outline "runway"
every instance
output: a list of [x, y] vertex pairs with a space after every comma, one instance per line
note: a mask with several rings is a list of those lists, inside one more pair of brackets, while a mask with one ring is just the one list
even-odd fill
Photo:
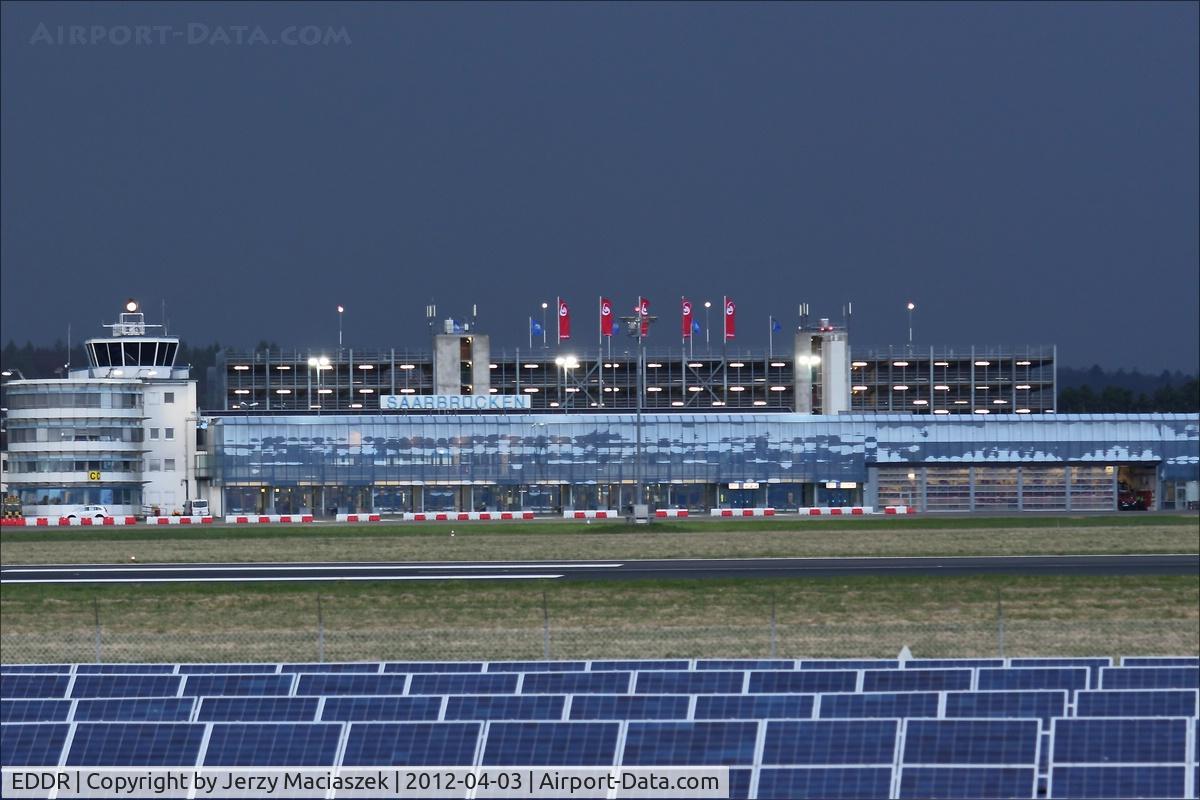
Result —
[[577, 580], [791, 578], [867, 575], [1199, 575], [1200, 555], [1194, 554], [1138, 555], [983, 556], [697, 559], [601, 561], [322, 563], [18, 565], [0, 567], [0, 582], [7, 584], [51, 584], [396, 581]]

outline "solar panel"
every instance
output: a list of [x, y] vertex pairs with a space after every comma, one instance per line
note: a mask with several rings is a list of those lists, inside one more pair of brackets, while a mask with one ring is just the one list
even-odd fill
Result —
[[1197, 716], [1197, 692], [1193, 690], [1110, 690], [1079, 692], [1076, 697], [1076, 717], [1178, 717]]
[[182, 676], [159, 674], [93, 674], [95, 675], [77, 675], [71, 690], [71, 697], [78, 698], [111, 697], [117, 698], [130, 697], [165, 697], [176, 696], [183, 680]]
[[95, 722], [77, 724], [66, 762], [68, 766], [193, 766], [197, 759], [206, 726], [200, 724], [136, 722], [123, 723]]
[[1141, 688], [1174, 689], [1200, 688], [1200, 668], [1192, 667], [1178, 666], [1174, 667], [1119, 667], [1105, 668], [1101, 670], [1101, 689], [1132, 689]]
[[[515, 692], [519, 676], [515, 674], [484, 674], [438, 673], [436, 674], [416, 674], [412, 676], [409, 691], [410, 695], [439, 694], [511, 694]], [[542, 673], [547, 675], [568, 674], [586, 674], [584, 673]]]
[[1031, 667], [1025, 668], [991, 669], [979, 669], [977, 690], [1035, 690], [1062, 689], [1072, 691], [1088, 688], [1089, 670], [1085, 667]]
[[892, 767], [883, 768], [848, 768], [844, 767], [794, 768], [765, 768], [760, 771], [757, 797], [761, 800], [848, 800], [873, 800], [889, 796], [892, 777]]
[[689, 697], [684, 695], [606, 695], [582, 694], [572, 697], [570, 712], [570, 720], [687, 719], [690, 702]]
[[63, 699], [5, 699], [0, 701], [0, 722], [6, 723], [13, 722], [55, 722], [66, 721], [70, 713], [71, 701]]
[[742, 659], [705, 659], [696, 661], [695, 670], [792, 670], [796, 668], [796, 662], [792, 660], [764, 660]]
[[825, 694], [820, 696], [819, 718], [883, 718], [890, 719], [910, 717], [938, 717], [939, 694], [935, 693], [909, 692], [899, 693]]
[[492, 722], [489, 727], [481, 762], [484, 765], [520, 766], [529, 765], [603, 766], [613, 765], [620, 724], [615, 722]]
[[56, 766], [59, 762], [61, 754], [69, 729], [69, 724], [12, 723], [0, 725], [0, 764], [6, 767], [41, 766]]
[[984, 720], [943, 720], [911, 719], [906, 721], [902, 763], [926, 765], [1027, 765], [1036, 766], [1040, 726], [1039, 720], [988, 719]]
[[1060, 658], [1042, 658], [1010, 658], [1009, 667], [1030, 667], [1081, 666], [1089, 668], [1092, 686], [1099, 686], [1099, 670], [1104, 667], [1113, 666], [1111, 657], [1079, 658], [1064, 657]]
[[620, 694], [627, 693], [630, 682], [630, 672], [602, 672], [600, 673], [535, 673], [525, 675], [521, 690], [521, 694]]
[[1004, 659], [984, 658], [963, 658], [959, 659], [910, 659], [905, 661], [903, 667], [907, 669], [953, 669], [986, 667], [991, 668], [1000, 668], [1005, 666]]
[[178, 672], [185, 675], [196, 674], [248, 674], [252, 673], [265, 674], [273, 674], [279, 671], [277, 664], [263, 663], [250, 663], [204, 664], [199, 663], [195, 664], [180, 664]]
[[73, 718], [74, 721], [110, 722], [186, 722], [190, 721], [195, 701], [193, 697], [168, 697], [164, 698], [107, 698], [78, 700]]
[[637, 673], [635, 693], [644, 694], [718, 694], [741, 693], [745, 680], [745, 673], [732, 671], [648, 671]]
[[201, 699], [197, 720], [231, 722], [236, 721], [289, 722], [311, 722], [315, 720], [319, 699], [315, 697], [279, 697], [275, 696], [257, 697], [234, 696], [236, 697], [205, 697]]
[[971, 669], [906, 669], [898, 670], [865, 671], [862, 690], [868, 692], [935, 691], [962, 690], [970, 690], [972, 674]]
[[636, 671], [641, 670], [645, 671], [652, 670], [689, 670], [690, 662], [686, 660], [595, 660], [590, 662], [591, 671]]
[[283, 663], [280, 668], [280, 673], [338, 673], [375, 674], [379, 673], [379, 662], [306, 662], [304, 663]]
[[456, 673], [460, 672], [473, 673], [483, 672], [483, 662], [408, 662], [389, 662], [384, 664], [384, 673], [423, 673], [446, 672]]
[[806, 670], [812, 669], [823, 670], [849, 670], [872, 669], [894, 669], [899, 668], [899, 661], [894, 659], [890, 660], [851, 660], [829, 659], [819, 659], [815, 660], [801, 660], [799, 669]]
[[954, 692], [947, 693], [944, 716], [948, 718], [1040, 718], [1045, 726], [1051, 718], [1066, 714], [1066, 692], [1061, 690], [1043, 690], [1039, 691], [1000, 691]]
[[573, 671], [580, 672], [586, 670], [587, 662], [583, 661], [509, 661], [505, 662], [490, 662], [485, 665], [485, 672], [558, 672]]
[[447, 699], [444, 720], [561, 720], [565, 701], [565, 696], [547, 695], [483, 695], [479, 696], [452, 696]]
[[1084, 767], [1056, 766], [1051, 769], [1049, 788], [1049, 798], [1181, 798], [1185, 796], [1185, 769], [1181, 766], [1088, 766]]
[[393, 696], [374, 696], [358, 697], [337, 696], [325, 698], [325, 703], [321, 715], [322, 721], [430, 721], [437, 720], [441, 710], [442, 698], [435, 696], [403, 697]]
[[294, 676], [290, 674], [216, 674], [212, 675], [193, 675], [186, 677], [183, 693], [190, 696], [251, 696], [288, 695], [291, 691]]
[[175, 672], [175, 665], [158, 663], [113, 663], [93, 664], [81, 663], [76, 668], [76, 674], [170, 674]]
[[660, 766], [679, 765], [714, 766], [753, 765], [759, 723], [755, 721], [711, 721], [685, 722], [639, 721], [629, 723], [624, 746], [622, 764], [632, 766]]
[[30, 699], [37, 698], [63, 698], [70, 680], [68, 675], [50, 674], [5, 673], [0, 676], [0, 697], [5, 698]]
[[1116, 763], [1133, 764], [1183, 762], [1187, 761], [1186, 744], [1187, 719], [1135, 719], [1087, 718], [1083, 719], [1056, 719], [1053, 724], [1054, 750], [1052, 757], [1055, 764], [1093, 764]]
[[4, 664], [0, 666], [0, 673], [38, 673], [42, 674], [63, 673], [71, 673], [71, 665], [63, 664]]
[[1187, 666], [1200, 667], [1200, 657], [1190, 656], [1192, 657], [1122, 657], [1120, 666], [1127, 667], [1170, 666]]
[[1033, 798], [1036, 792], [1036, 774], [1034, 768], [994, 767], [905, 767], [901, 768], [898, 798]]
[[762, 760], [763, 765], [891, 765], [895, 757], [895, 743], [900, 723], [895, 720], [830, 720], [802, 721], [768, 721]]
[[835, 692], [853, 692], [857, 688], [858, 672], [846, 670], [818, 671], [814, 670], [805, 672], [759, 671], [750, 673], [749, 693], [778, 693], [793, 694]]
[[482, 723], [474, 722], [359, 723], [351, 724], [342, 765], [349, 766], [451, 766], [473, 765]]
[[212, 766], [330, 766], [334, 764], [342, 728], [342, 724], [328, 723], [219, 723], [213, 725], [203, 763]]
[[698, 720], [703, 719], [801, 719], [811, 717], [815, 698], [811, 695], [763, 695], [702, 695], [697, 697], [694, 718]]
[[301, 674], [296, 691], [296, 695], [404, 695], [408, 676], [401, 674], [393, 675], [344, 674], [330, 673], [332, 674]]

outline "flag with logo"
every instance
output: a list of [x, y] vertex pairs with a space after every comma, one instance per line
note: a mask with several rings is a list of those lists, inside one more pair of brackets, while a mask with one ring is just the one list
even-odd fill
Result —
[[693, 329], [692, 325], [693, 319], [693, 307], [691, 302], [684, 296], [681, 302], [682, 328], [682, 336], [685, 340], [692, 335]]
[[727, 297], [723, 297], [724, 325], [724, 341], [735, 338], [735, 318], [736, 306], [732, 298]]
[[558, 329], [558, 341], [570, 340], [570, 324], [569, 309], [566, 301], [559, 297], [557, 301]]
[[611, 337], [613, 333], [614, 319], [611, 300], [607, 298], [600, 297], [600, 329], [601, 335]]
[[650, 321], [649, 302], [647, 298], [639, 297], [638, 304], [634, 311], [641, 317], [640, 330], [640, 334], [643, 338], [648, 335]]

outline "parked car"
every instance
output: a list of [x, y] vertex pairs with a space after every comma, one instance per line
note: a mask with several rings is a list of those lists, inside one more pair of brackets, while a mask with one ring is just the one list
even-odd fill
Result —
[[78, 519], [85, 518], [100, 519], [111, 516], [105, 506], [99, 505], [86, 505], [77, 508], [65, 515], [67, 519]]

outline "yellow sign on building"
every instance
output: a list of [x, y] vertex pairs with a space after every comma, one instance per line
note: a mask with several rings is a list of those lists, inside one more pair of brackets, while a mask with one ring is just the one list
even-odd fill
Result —
[[93, 470], [88, 473], [89, 480], [93, 481], [97, 481], [101, 480], [101, 472], [97, 470]]

